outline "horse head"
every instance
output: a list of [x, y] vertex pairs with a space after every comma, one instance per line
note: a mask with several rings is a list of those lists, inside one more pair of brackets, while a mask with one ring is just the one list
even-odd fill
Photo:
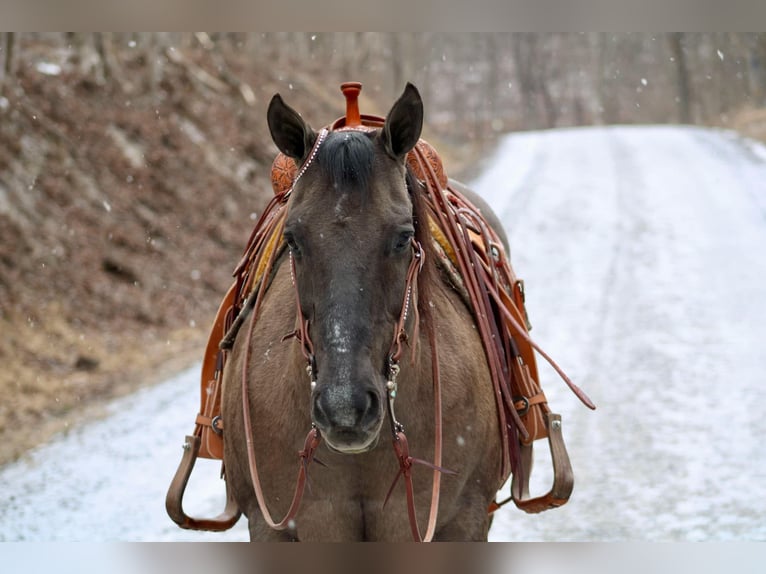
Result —
[[316, 384], [311, 391], [311, 416], [328, 445], [336, 451], [350, 454], [368, 451], [376, 445], [385, 416], [386, 386], [392, 340], [403, 311], [408, 272], [417, 253], [413, 239], [418, 231], [407, 181], [406, 156], [418, 141], [422, 127], [423, 105], [417, 89], [409, 83], [389, 112], [381, 130], [342, 129], [319, 135], [276, 94], [268, 109], [268, 124], [276, 146], [303, 168], [293, 187], [283, 233], [294, 264], [294, 280], [301, 313], [306, 322], [313, 349], [312, 360]]

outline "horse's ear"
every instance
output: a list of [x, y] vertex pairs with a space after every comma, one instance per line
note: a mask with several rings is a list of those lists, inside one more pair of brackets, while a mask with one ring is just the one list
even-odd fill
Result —
[[316, 138], [316, 134], [297, 112], [285, 103], [280, 95], [276, 93], [270, 102], [267, 113], [267, 119], [272, 138], [278, 149], [286, 155], [296, 160], [300, 163], [305, 159], [312, 147]]
[[422, 99], [416, 87], [408, 82], [404, 91], [388, 113], [382, 132], [383, 143], [387, 152], [394, 158], [402, 161], [406, 155], [417, 143], [421, 133], [424, 113]]

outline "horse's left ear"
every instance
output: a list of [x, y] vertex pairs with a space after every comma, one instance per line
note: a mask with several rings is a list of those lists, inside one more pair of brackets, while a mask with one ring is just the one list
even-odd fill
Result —
[[418, 142], [421, 133], [424, 113], [422, 99], [416, 87], [408, 82], [403, 93], [392, 107], [388, 114], [381, 134], [386, 151], [395, 159], [403, 161], [406, 155]]
[[270, 102], [267, 113], [268, 124], [273, 140], [281, 152], [294, 159], [299, 164], [303, 162], [311, 149], [316, 138], [316, 135], [311, 128], [298, 113], [285, 103], [279, 94], [276, 94]]

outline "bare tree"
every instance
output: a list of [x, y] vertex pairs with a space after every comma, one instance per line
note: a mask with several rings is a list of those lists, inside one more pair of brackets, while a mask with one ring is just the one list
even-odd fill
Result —
[[164, 73], [164, 65], [166, 61], [165, 52], [167, 41], [166, 33], [156, 33], [150, 35], [146, 44], [146, 55], [148, 76], [149, 92], [152, 99], [156, 100], [159, 95], [159, 86], [162, 80]]
[[396, 93], [405, 83], [410, 77], [411, 73], [410, 69], [411, 45], [410, 38], [400, 33], [390, 33], [390, 40], [392, 80], [391, 93]]
[[527, 128], [535, 127], [536, 119], [538, 115], [536, 103], [534, 97], [534, 81], [531, 76], [532, 72], [531, 67], [531, 59], [529, 55], [528, 34], [513, 34], [512, 51], [517, 82], [522, 102], [523, 125]]
[[766, 105], [766, 33], [762, 33], [758, 35], [750, 54], [750, 65], [756, 78], [756, 103], [759, 105]]
[[512, 50], [517, 79], [522, 100], [522, 104], [525, 115], [524, 123], [525, 127], [552, 127], [556, 125], [558, 117], [558, 112], [550, 90], [550, 84], [548, 59], [538, 34], [530, 33], [514, 34]]
[[[382, 103], [397, 95], [406, 81], [415, 82], [428, 102], [432, 122], [442, 129], [455, 129], [457, 121], [467, 134], [485, 130], [492, 119], [497, 130], [594, 123], [682, 121], [728, 121], [744, 107], [766, 104], [766, 33], [568, 34], [531, 33], [471, 34], [448, 32], [407, 33], [344, 33], [272, 32], [253, 34], [198, 33], [194, 34], [164, 33], [86, 33], [44, 34], [24, 33], [25, 42], [65, 44], [74, 72], [102, 87], [116, 86], [157, 98], [163, 79], [180, 71], [198, 88], [220, 94], [238, 95], [249, 106], [260, 97], [259, 87], [274, 81], [314, 88], [311, 78], [315, 76], [335, 95], [335, 83], [352, 79], [366, 82], [365, 96]], [[0, 89], [14, 77], [18, 59], [28, 55], [19, 45], [19, 33], [0, 34]], [[30, 62], [39, 57], [39, 52], [29, 51]]]
[[99, 58], [100, 68], [99, 77], [104, 82], [110, 82], [114, 81], [118, 86], [123, 87], [123, 77], [118, 59], [116, 55], [113, 38], [113, 34], [109, 32], [93, 33], [94, 46]]
[[686, 54], [684, 48], [684, 33], [669, 33], [668, 40], [676, 69], [677, 94], [679, 107], [679, 119], [681, 123], [691, 123], [692, 119], [691, 114], [691, 94], [689, 74]]
[[13, 32], [5, 32], [0, 46], [4, 55], [2, 59], [2, 74], [0, 77], [0, 95], [4, 92], [5, 87], [9, 84], [14, 77], [16, 72], [16, 66], [17, 58], [16, 56], [18, 35]]

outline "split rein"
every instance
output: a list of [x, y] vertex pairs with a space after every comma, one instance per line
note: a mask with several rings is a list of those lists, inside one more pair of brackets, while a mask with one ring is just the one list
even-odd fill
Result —
[[[455, 473], [441, 468], [442, 452], [442, 411], [439, 367], [435, 333], [429, 328], [429, 343], [431, 350], [434, 397], [435, 434], [434, 441], [434, 464], [411, 456], [403, 425], [396, 419], [394, 405], [398, 387], [399, 363], [404, 351], [404, 343], [410, 341], [411, 355], [413, 362], [419, 337], [419, 320], [416, 301], [418, 276], [425, 263], [425, 254], [421, 245], [412, 238], [412, 257], [406, 276], [403, 299], [399, 318], [395, 326], [391, 346], [387, 357], [386, 372], [387, 413], [391, 426], [393, 447], [400, 468], [388, 492], [383, 505], [387, 503], [400, 477], [404, 478], [411, 531], [414, 541], [431, 541], [435, 532], [438, 512], [441, 473]], [[321, 442], [321, 433], [314, 422], [306, 437], [303, 449], [298, 453], [300, 461], [294, 494], [290, 505], [282, 520], [276, 521], [272, 516], [266, 503], [258, 470], [253, 437], [248, 380], [251, 349], [247, 344], [243, 362], [241, 384], [243, 416], [250, 475], [259, 508], [265, 521], [273, 530], [295, 529], [295, 520], [308, 479], [308, 470], [311, 463], [316, 460], [315, 453]], [[298, 328], [283, 339], [295, 338], [300, 343], [302, 353], [307, 363], [306, 370], [309, 377], [311, 391], [315, 390], [317, 370], [313, 345], [309, 333], [309, 321], [303, 315], [295, 275], [295, 260], [290, 252], [291, 279], [295, 291]], [[421, 464], [433, 469], [431, 503], [425, 536], [421, 536], [417, 519], [412, 476], [412, 464]], [[278, 249], [273, 248], [270, 252], [262, 270], [262, 279], [256, 288], [255, 303], [247, 333], [247, 341], [251, 340], [268, 281], [276, 260]], [[293, 187], [311, 164], [328, 133], [324, 128], [319, 134], [310, 154], [293, 182]], [[280, 237], [284, 226], [284, 218], [273, 217], [262, 223]], [[413, 336], [408, 338], [406, 330], [411, 309], [413, 316]], [[293, 188], [278, 199], [285, 205]]]

